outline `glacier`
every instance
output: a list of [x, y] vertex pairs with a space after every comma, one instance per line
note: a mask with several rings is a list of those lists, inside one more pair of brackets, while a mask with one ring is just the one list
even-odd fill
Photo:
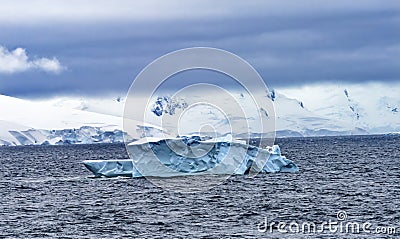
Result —
[[281, 155], [280, 149], [278, 145], [270, 146], [263, 148], [246, 144], [246, 141], [234, 140], [227, 138], [221, 138], [213, 139], [197, 136], [192, 136], [188, 137], [170, 138], [165, 139], [153, 137], [143, 138], [134, 142], [127, 144], [127, 149], [131, 159], [102, 160], [87, 160], [82, 162], [95, 176], [114, 177], [121, 176], [134, 177], [169, 177], [189, 175], [220, 174], [232, 174], [241, 175], [249, 173], [259, 173], [298, 172], [299, 168], [294, 162]]
[[82, 127], [73, 129], [51, 130], [25, 129], [27, 130], [8, 130], [9, 138], [0, 138], [0, 145], [6, 146], [23, 145], [59, 145], [82, 144], [107, 143], [119, 143], [123, 142], [124, 137], [129, 137], [123, 131], [115, 129], [113, 130], [107, 130], [100, 127], [82, 126]]

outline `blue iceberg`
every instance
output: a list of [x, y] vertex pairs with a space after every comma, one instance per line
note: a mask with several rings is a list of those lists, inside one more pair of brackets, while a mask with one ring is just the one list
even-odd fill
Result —
[[239, 175], [257, 173], [298, 172], [299, 168], [294, 162], [281, 155], [280, 149], [278, 145], [270, 147], [258, 147], [246, 144], [244, 141], [233, 140], [230, 138], [220, 138], [214, 139], [197, 136], [190, 137], [170, 138], [166, 139], [154, 138], [143, 138], [127, 145], [127, 149], [131, 159], [101, 160], [87, 160], [82, 163], [96, 176], [115, 177], [119, 176], [134, 177], [152, 176], [153, 177], [168, 177], [192, 175], [217, 174], [235, 174]]

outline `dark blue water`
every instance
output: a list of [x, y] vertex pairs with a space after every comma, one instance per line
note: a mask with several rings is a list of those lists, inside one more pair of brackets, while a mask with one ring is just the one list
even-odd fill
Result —
[[[233, 176], [221, 185], [205, 192], [192, 194], [173, 193], [154, 186], [145, 179], [118, 178], [114, 179], [92, 178], [91, 174], [80, 162], [87, 159], [114, 159], [127, 157], [124, 145], [39, 146], [27, 147], [0, 147], [0, 238], [185, 238], [367, 238], [395, 238], [400, 236], [400, 136], [356, 136], [351, 137], [295, 138], [278, 140], [283, 154], [297, 163], [301, 171], [294, 174], [265, 174], [252, 178], [245, 176]], [[332, 232], [327, 229], [313, 234], [309, 231], [284, 233], [278, 231], [278, 226], [269, 223], [314, 223], [318, 225], [329, 220], [336, 222], [370, 223], [369, 232]], [[375, 228], [396, 227], [397, 233], [376, 234]], [[343, 221], [338, 221], [337, 214], [340, 210], [348, 215]], [[266, 218], [268, 222], [268, 231], [263, 231]]]

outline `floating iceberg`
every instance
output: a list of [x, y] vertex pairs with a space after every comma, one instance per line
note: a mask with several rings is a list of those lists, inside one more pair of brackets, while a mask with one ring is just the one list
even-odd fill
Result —
[[159, 177], [168, 177], [188, 175], [215, 174], [240, 174], [255, 173], [298, 172], [299, 169], [296, 164], [281, 154], [279, 146], [275, 145], [271, 147], [261, 148], [249, 145], [242, 141], [234, 141], [225, 138], [213, 139], [208, 139], [197, 136], [167, 139], [153, 138], [143, 138], [127, 145], [128, 152], [132, 159], [100, 160], [89, 160], [83, 161], [84, 165], [96, 176], [115, 177], [119, 176], [136, 177], [150, 176]]

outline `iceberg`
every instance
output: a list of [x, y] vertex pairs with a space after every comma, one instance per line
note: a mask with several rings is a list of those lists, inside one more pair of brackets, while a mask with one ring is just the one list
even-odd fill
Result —
[[244, 141], [238, 140], [233, 140], [228, 137], [214, 139], [205, 137], [195, 136], [171, 138], [166, 139], [147, 137], [127, 144], [127, 149], [131, 159], [97, 160], [87, 160], [82, 163], [97, 177], [115, 177], [119, 176], [132, 177], [172, 177], [177, 176], [214, 174], [239, 175], [257, 173], [298, 172], [299, 168], [294, 162], [281, 155], [280, 149], [278, 145], [269, 146], [264, 148], [250, 145]]

